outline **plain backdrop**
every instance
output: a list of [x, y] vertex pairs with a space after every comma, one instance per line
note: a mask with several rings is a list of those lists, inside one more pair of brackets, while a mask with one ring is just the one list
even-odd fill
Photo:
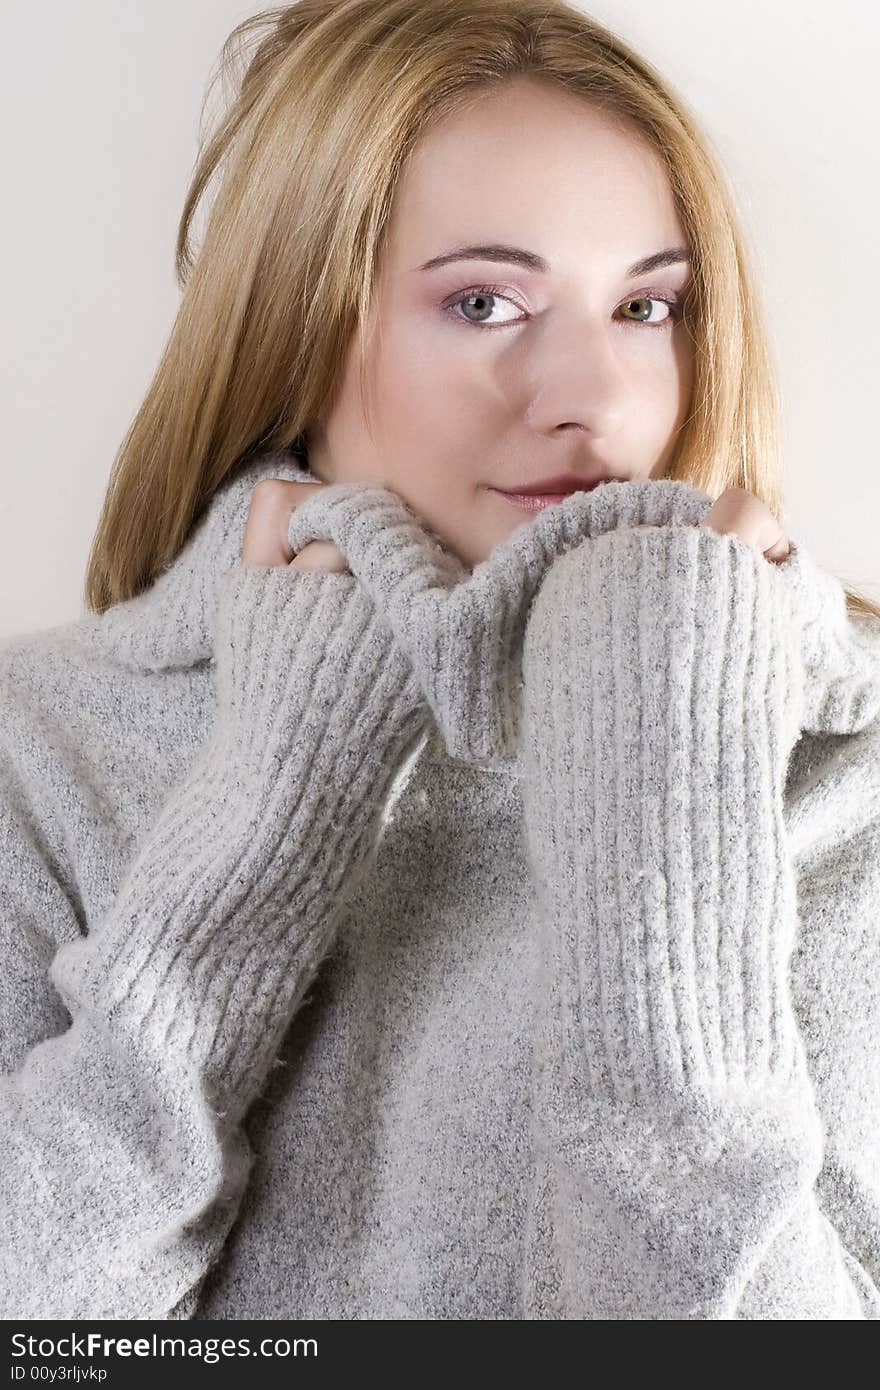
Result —
[[[196, 156], [201, 99], [225, 38], [235, 24], [261, 7], [221, 0], [95, 0], [29, 6], [5, 0], [0, 78], [4, 209], [0, 230], [5, 316], [2, 365], [3, 457], [0, 493], [0, 638], [71, 621], [85, 613], [82, 592], [86, 562], [113, 458], [154, 373], [179, 303], [173, 260], [176, 228]], [[755, 261], [778, 369], [783, 407], [785, 522], [822, 566], [880, 598], [880, 470], [876, 428], [878, 319], [874, 291], [878, 217], [877, 139], [880, 8], [861, 0], [718, 3], [714, 0], [609, 0], [582, 7], [636, 46], [672, 82], [698, 117], [728, 177]]]

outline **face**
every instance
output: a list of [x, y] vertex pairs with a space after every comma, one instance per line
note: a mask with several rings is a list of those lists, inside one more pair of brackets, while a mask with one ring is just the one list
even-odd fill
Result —
[[[520, 78], [428, 131], [410, 159], [396, 193], [371, 311], [376, 327], [367, 364], [369, 423], [361, 402], [357, 334], [351, 339], [341, 389], [326, 416], [307, 431], [310, 467], [323, 482], [376, 482], [397, 492], [446, 546], [471, 568], [514, 530], [534, 518], [499, 492], [564, 473], [625, 480], [663, 476], [688, 410], [693, 376], [693, 345], [680, 310], [691, 279], [688, 261], [633, 274], [635, 264], [658, 252], [687, 246], [663, 165], [650, 147], [575, 96]], [[426, 269], [423, 264], [463, 248], [470, 254]], [[527, 265], [512, 257], [512, 248], [529, 253]], [[480, 247], [506, 247], [496, 258]]]

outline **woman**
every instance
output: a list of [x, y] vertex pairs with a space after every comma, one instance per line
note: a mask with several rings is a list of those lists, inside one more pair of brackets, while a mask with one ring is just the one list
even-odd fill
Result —
[[[2, 668], [3, 1062], [3, 1315], [8, 1318], [875, 1318], [880, 1316], [878, 905], [880, 901], [880, 614], [818, 567], [781, 526], [769, 361], [730, 202], [691, 118], [655, 72], [609, 32], [564, 4], [304, 0], [245, 22], [230, 38], [258, 38], [234, 104], [201, 156], [179, 231], [182, 306], [155, 379], [119, 455], [88, 569], [88, 618], [5, 646]], [[200, 256], [188, 250], [193, 211], [222, 166]]]

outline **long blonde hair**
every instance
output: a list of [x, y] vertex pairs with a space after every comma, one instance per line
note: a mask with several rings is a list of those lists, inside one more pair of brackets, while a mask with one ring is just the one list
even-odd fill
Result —
[[[462, 109], [483, 92], [512, 78], [528, 76], [553, 82], [633, 125], [661, 156], [695, 257], [688, 316], [697, 354], [692, 403], [665, 476], [690, 482], [714, 498], [729, 486], [745, 487], [781, 516], [778, 402], [775, 375], [743, 238], [727, 188], [693, 116], [655, 69], [608, 29], [562, 0], [302, 0], [250, 16], [226, 40], [201, 116], [219, 79], [228, 96], [211, 137], [204, 134], [177, 233], [176, 265], [182, 300], [155, 375], [116, 456], [86, 571], [85, 602], [96, 614], [141, 592], [174, 560], [216, 490], [233, 471], [266, 449], [303, 453], [308, 427], [333, 399], [350, 334], [359, 331], [363, 365], [368, 349], [365, 330], [384, 232], [403, 165], [427, 124]], [[880, 605], [848, 588], [847, 610], [880, 617]], [[193, 222], [203, 199], [210, 204], [200, 251], [192, 254]]]

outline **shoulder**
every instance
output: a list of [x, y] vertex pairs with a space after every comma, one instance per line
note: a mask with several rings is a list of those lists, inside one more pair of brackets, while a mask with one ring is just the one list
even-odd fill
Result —
[[818, 734], [804, 733], [791, 753], [785, 787], [785, 813], [790, 852], [795, 862], [813, 862], [840, 851], [843, 845], [856, 839], [880, 838], [880, 715], [856, 731], [843, 734], [824, 733]]
[[38, 838], [66, 878], [79, 879], [78, 864], [99, 856], [102, 843], [130, 843], [149, 820], [170, 784], [186, 769], [207, 734], [213, 705], [213, 670], [207, 662], [153, 672], [130, 669], [95, 639], [97, 619], [93, 616], [5, 640], [0, 646], [0, 810], [9, 828]]
[[214, 625], [219, 579], [239, 557], [251, 496], [256, 481], [269, 476], [303, 479], [308, 475], [282, 451], [262, 455], [230, 476], [217, 490], [176, 558], [144, 592], [105, 611], [0, 642], [0, 755], [9, 770], [10, 762], [31, 776], [54, 777], [59, 791], [76, 778], [96, 780], [98, 790], [119, 783], [137, 793], [139, 779], [145, 780], [147, 792], [180, 770], [204, 739], [213, 701]]
[[[179, 665], [150, 667], [125, 658], [131, 650], [123, 651], [109, 633], [111, 616], [116, 638], [121, 628], [120, 615], [114, 609], [103, 615], [88, 615], [42, 630], [17, 635], [0, 642], [0, 707], [3, 713], [2, 730], [12, 721], [48, 729], [51, 725], [72, 729], [93, 722], [94, 718], [109, 719], [106, 729], [108, 733], [134, 700], [162, 698], [175, 675], [189, 675], [193, 668], [207, 663], [182, 660]], [[137, 602], [144, 619], [150, 614], [150, 606], [141, 602], [151, 597], [145, 594]], [[140, 623], [130, 614], [124, 626], [135, 634]], [[131, 607], [127, 604], [119, 604], [117, 610]]]
[[76, 724], [83, 711], [83, 699], [94, 676], [93, 659], [83, 638], [87, 620], [82, 619], [5, 639], [0, 645], [0, 737], [7, 753], [49, 734], [54, 725], [60, 730]]

